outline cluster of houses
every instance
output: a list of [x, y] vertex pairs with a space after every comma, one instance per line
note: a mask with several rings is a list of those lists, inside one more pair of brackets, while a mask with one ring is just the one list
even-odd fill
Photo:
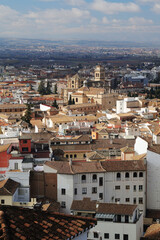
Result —
[[[35, 231], [40, 231], [37, 239], [83, 239], [94, 240], [117, 239], [124, 240], [157, 239], [160, 231], [160, 179], [159, 175], [160, 163], [160, 122], [159, 118], [160, 104], [159, 99], [145, 99], [143, 95], [136, 97], [129, 97], [110, 91], [110, 80], [106, 79], [104, 68], [98, 65], [95, 71], [94, 80], [85, 80], [76, 75], [67, 79], [67, 87], [61, 90], [61, 94], [55, 94], [41, 97], [35, 90], [28, 89], [31, 101], [36, 97], [31, 95], [37, 94], [37, 104], [31, 107], [31, 118], [30, 123], [20, 119], [27, 113], [27, 107], [24, 103], [20, 103], [0, 104], [0, 238], [12, 233], [16, 237], [10, 239], [36, 239], [34, 235], [28, 235], [27, 229], [33, 220]], [[38, 102], [38, 99], [57, 99], [58, 108], [54, 107], [48, 102]], [[74, 104], [68, 104], [69, 99], [74, 99]], [[10, 219], [10, 215], [14, 216], [16, 220]], [[52, 226], [56, 230], [54, 236]], [[22, 222], [27, 228], [22, 228]], [[19, 223], [18, 218], [23, 220]], [[7, 234], [6, 228], [10, 229]], [[67, 223], [69, 227], [67, 232]]]

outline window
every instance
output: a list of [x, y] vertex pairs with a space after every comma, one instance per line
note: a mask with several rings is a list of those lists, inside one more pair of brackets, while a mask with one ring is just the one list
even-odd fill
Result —
[[103, 197], [103, 193], [99, 193], [99, 199], [101, 199], [102, 201]]
[[130, 185], [126, 185], [126, 190], [129, 190], [130, 189]]
[[125, 200], [126, 202], [130, 202], [130, 198], [126, 198]]
[[61, 208], [66, 208], [66, 203], [67, 202], [63, 201], [61, 203]]
[[82, 194], [87, 194], [87, 188], [82, 188]]
[[74, 158], [77, 158], [77, 154], [74, 154]]
[[143, 204], [143, 198], [139, 198], [139, 204]]
[[68, 158], [68, 154], [67, 153], [66, 158]]
[[133, 191], [136, 191], [136, 185], [133, 186]]
[[104, 239], [109, 239], [109, 233], [104, 233]]
[[1, 204], [5, 204], [5, 200], [3, 198], [1, 201]]
[[123, 240], [129, 240], [129, 238], [127, 234], [124, 234], [123, 236]]
[[61, 191], [61, 195], [65, 195], [66, 193], [66, 189], [63, 189], [62, 187]]
[[134, 172], [133, 175], [134, 178], [138, 177], [137, 176], [137, 172]]
[[120, 186], [115, 186], [115, 190], [120, 190]]
[[74, 194], [77, 195], [77, 188], [74, 189]]
[[128, 223], [129, 221], [129, 216], [127, 215], [125, 215], [125, 223]]
[[140, 172], [139, 175], [139, 177], [143, 177], [143, 172]]
[[18, 195], [24, 195], [25, 194], [25, 190], [20, 188], [18, 190]]
[[103, 177], [100, 177], [99, 180], [99, 186], [103, 186]]
[[86, 158], [86, 154], [83, 154], [83, 157]]
[[24, 148], [22, 148], [22, 152], [28, 152], [28, 147]]
[[121, 173], [117, 173], [117, 180], [121, 179]]
[[129, 173], [127, 171], [125, 174], [125, 178], [129, 178]]
[[85, 183], [86, 181], [86, 175], [82, 175], [81, 180], [82, 183]]
[[115, 239], [120, 239], [120, 234], [115, 234]]
[[97, 175], [95, 174], [93, 174], [92, 178], [92, 182], [97, 182]]
[[139, 185], [139, 191], [143, 191], [143, 185]]
[[70, 156], [70, 159], [74, 158], [73, 157], [72, 153]]
[[94, 238], [98, 238], [99, 237], [97, 232], [94, 232], [93, 234]]
[[133, 204], [136, 204], [137, 200], [136, 202], [136, 198], [133, 199]]
[[26, 144], [27, 142], [27, 140], [23, 140], [23, 143]]
[[17, 170], [18, 170], [18, 163], [14, 163], [14, 169]]
[[76, 102], [78, 102], [78, 98], [76, 98]]
[[98, 193], [97, 192], [97, 187], [92, 187], [92, 194]]

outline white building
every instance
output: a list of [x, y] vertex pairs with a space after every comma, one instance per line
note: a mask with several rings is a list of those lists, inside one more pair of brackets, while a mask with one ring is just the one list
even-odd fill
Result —
[[140, 238], [143, 234], [143, 217], [140, 213], [138, 207], [135, 205], [120, 204], [106, 203], [100, 203], [95, 201], [91, 201], [87, 197], [81, 201], [74, 200], [71, 207], [71, 210], [74, 215], [90, 217], [91, 216], [97, 218], [97, 225], [89, 231], [88, 240], [92, 240], [99, 239], [103, 240], [108, 239], [132, 240], [140, 240]]
[[127, 113], [131, 111], [133, 107], [135, 110], [135, 108], [139, 108], [140, 106], [139, 98], [137, 97], [133, 98], [135, 97], [127, 97], [129, 98], [125, 98], [122, 100], [117, 100], [116, 103], [116, 113], [118, 114], [123, 113]]
[[72, 163], [66, 162], [59, 162], [46, 162], [44, 165], [44, 173], [55, 173], [57, 176], [57, 201], [61, 203], [61, 210], [66, 213], [70, 213], [71, 204], [73, 200], [82, 200], [86, 196], [94, 200], [99, 199], [100, 202], [109, 203], [113, 203], [118, 202], [122, 204], [138, 204], [139, 208], [145, 215], [146, 205], [146, 167], [143, 161], [116, 161], [94, 162], [76, 162]]
[[160, 209], [160, 145], [154, 145], [149, 147], [148, 146], [147, 157], [147, 208], [150, 209]]
[[6, 172], [6, 178], [9, 178], [21, 184], [18, 190], [18, 194], [16, 199], [14, 200], [17, 202], [29, 202], [30, 200], [30, 181], [29, 183], [30, 177], [30, 170], [33, 169], [33, 162], [30, 158], [26, 159], [26, 158], [12, 154], [12, 156], [10, 160], [9, 161], [9, 166], [7, 171]]

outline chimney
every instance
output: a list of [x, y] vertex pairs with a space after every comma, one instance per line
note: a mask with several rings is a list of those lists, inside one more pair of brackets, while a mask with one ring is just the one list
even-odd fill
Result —
[[72, 158], [70, 158], [69, 163], [70, 166], [72, 166]]

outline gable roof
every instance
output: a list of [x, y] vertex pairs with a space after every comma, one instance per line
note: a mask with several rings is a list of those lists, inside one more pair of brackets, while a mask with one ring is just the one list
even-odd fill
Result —
[[136, 161], [131, 160], [129, 161], [118, 161], [110, 160], [112, 161], [92, 162], [72, 162], [72, 164], [68, 163], [70, 162], [65, 162], [55, 161], [51, 162], [49, 161], [45, 162], [45, 165], [52, 168], [56, 170], [58, 174], [72, 174], [91, 173], [115, 172], [122, 171], [144, 171], [146, 170], [146, 166], [142, 160]]
[[146, 166], [143, 160], [138, 160], [140, 161], [135, 160], [127, 161], [115, 161], [111, 160], [113, 161], [105, 161], [101, 162], [102, 166], [107, 172], [111, 172], [126, 171], [144, 171], [146, 170]]
[[83, 198], [83, 200], [73, 200], [71, 207], [71, 210], [80, 211], [88, 211], [96, 213], [106, 214], [110, 214], [127, 215], [132, 215], [134, 211], [137, 207], [137, 205], [126, 204], [108, 203], [100, 203], [96, 201], [94, 201], [89, 198]]
[[17, 182], [9, 178], [10, 179], [6, 179], [2, 181], [0, 181], [0, 195], [2, 196], [6, 195], [4, 196], [11, 196], [15, 193], [16, 189], [20, 186], [20, 183]]
[[41, 211], [36, 211], [32, 209], [27, 209], [9, 206], [1, 206], [0, 217], [0, 239], [6, 239], [19, 240], [17, 239], [26, 240], [30, 239], [35, 240], [41, 239], [48, 240], [46, 239], [67, 240], [73, 239], [77, 236], [88, 230], [96, 224], [96, 219], [79, 217], [57, 213], [52, 213]]

